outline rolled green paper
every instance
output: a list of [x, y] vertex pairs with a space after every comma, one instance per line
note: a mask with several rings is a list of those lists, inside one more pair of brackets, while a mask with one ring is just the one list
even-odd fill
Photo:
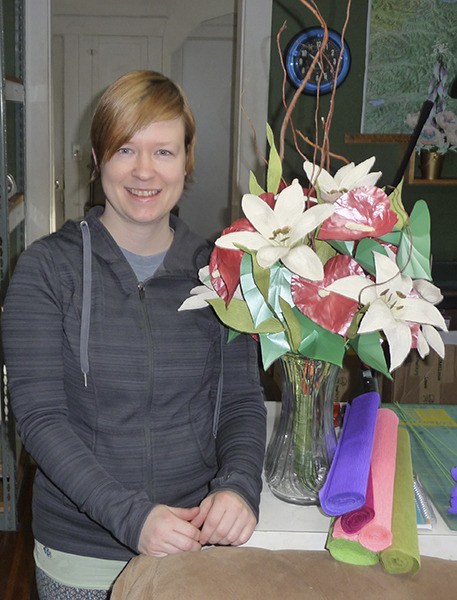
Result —
[[391, 574], [415, 574], [420, 567], [420, 559], [416, 518], [410, 438], [406, 429], [400, 427], [398, 433], [393, 507], [392, 518], [392, 543], [390, 547], [380, 553], [380, 561], [385, 571]]
[[332, 557], [339, 561], [360, 566], [371, 566], [377, 564], [379, 561], [379, 554], [369, 550], [356, 541], [352, 541], [344, 538], [333, 538], [333, 523], [332, 521], [329, 531], [326, 543], [326, 547]]

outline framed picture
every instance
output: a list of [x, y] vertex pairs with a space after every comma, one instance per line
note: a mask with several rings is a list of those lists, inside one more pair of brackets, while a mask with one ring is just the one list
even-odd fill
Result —
[[[444, 49], [446, 54], [449, 86], [457, 74], [457, 0], [374, 0], [370, 0], [367, 25], [367, 51], [364, 84], [364, 96], [361, 129], [361, 133], [411, 133], [411, 129], [405, 122], [406, 116], [410, 113], [418, 112], [429, 95], [437, 49]], [[449, 109], [455, 111], [457, 107], [457, 100], [449, 100]]]

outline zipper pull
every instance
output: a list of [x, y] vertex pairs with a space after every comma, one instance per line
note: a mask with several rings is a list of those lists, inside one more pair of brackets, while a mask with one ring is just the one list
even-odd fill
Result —
[[145, 287], [143, 282], [139, 282], [138, 285], [139, 296], [141, 301], [143, 301], [145, 297]]

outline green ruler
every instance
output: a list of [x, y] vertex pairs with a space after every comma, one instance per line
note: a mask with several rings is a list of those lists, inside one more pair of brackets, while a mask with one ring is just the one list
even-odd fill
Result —
[[400, 418], [400, 425], [407, 427], [410, 434], [413, 469], [438, 512], [451, 530], [457, 531], [457, 515], [452, 515], [448, 513], [451, 491], [456, 482], [453, 479], [450, 472], [453, 467], [457, 466], [457, 405], [394, 404], [393, 404], [388, 406], [393, 408]]

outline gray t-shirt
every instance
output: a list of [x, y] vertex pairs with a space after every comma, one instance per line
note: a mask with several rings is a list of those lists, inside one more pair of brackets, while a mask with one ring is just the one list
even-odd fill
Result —
[[160, 252], [161, 253], [146, 256], [135, 254], [121, 247], [122, 251], [135, 273], [139, 282], [143, 282], [152, 277], [158, 268], [162, 263], [166, 253], [166, 251]]

